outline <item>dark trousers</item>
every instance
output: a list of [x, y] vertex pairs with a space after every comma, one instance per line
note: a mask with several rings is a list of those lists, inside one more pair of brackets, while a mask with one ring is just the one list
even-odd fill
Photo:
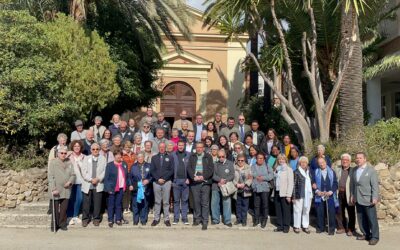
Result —
[[286, 199], [286, 197], [280, 197], [279, 195], [279, 191], [275, 191], [274, 200], [276, 213], [277, 221], [277, 228], [281, 230], [289, 230], [290, 226], [291, 218], [291, 205]]
[[131, 204], [133, 211], [133, 220], [136, 225], [139, 221], [143, 224], [147, 223], [149, 210], [149, 203], [150, 197], [149, 193], [147, 196], [145, 193], [144, 199], [139, 202], [141, 203], [137, 202], [137, 192], [132, 192], [132, 206]]
[[185, 182], [187, 180], [183, 179], [176, 179], [172, 185], [173, 187], [174, 212], [174, 221], [177, 222], [179, 221], [180, 213], [181, 213], [183, 222], [187, 222], [188, 220], [187, 216], [188, 212], [189, 187]]
[[124, 191], [123, 200], [123, 208], [124, 210], [128, 210], [130, 208], [131, 202], [131, 191], [128, 189], [126, 189], [125, 193]]
[[[88, 193], [89, 194], [86, 194], [82, 192], [83, 197], [82, 214], [82, 221], [86, 221], [87, 222], [91, 220], [91, 216], [94, 221], [100, 221], [101, 217], [101, 208], [102, 202], [103, 192], [98, 192], [94, 189], [90, 189]], [[91, 207], [93, 207], [92, 217], [91, 214]]]
[[[117, 192], [115, 192], [111, 194], [109, 194], [107, 204], [108, 220], [109, 222], [120, 221], [122, 220], [122, 201], [124, 192], [122, 188]], [[114, 217], [115, 215], [115, 219]]]
[[358, 222], [361, 232], [365, 235], [367, 239], [374, 239], [379, 240], [379, 227], [377, 217], [376, 206], [364, 206], [357, 203], [356, 204], [357, 212], [357, 216]]
[[[325, 230], [325, 217], [326, 215], [329, 221], [329, 229], [328, 227], [329, 232], [334, 232], [336, 227], [335, 214], [336, 214], [334, 202], [333, 198], [328, 198], [330, 199], [326, 201], [322, 201], [318, 203], [317, 202], [315, 203], [317, 214], [317, 229], [318, 229], [322, 232], [326, 231]], [[327, 209], [327, 202], [328, 204], [328, 212]]]
[[193, 197], [194, 209], [194, 213], [193, 215], [194, 221], [201, 222], [204, 224], [208, 224], [209, 216], [210, 193], [210, 189], [211, 189], [210, 185], [199, 184], [195, 184], [190, 187]]
[[[355, 206], [350, 206], [347, 202], [346, 192], [344, 191], [339, 191], [338, 195], [339, 203], [339, 208], [337, 214], [336, 212], [337, 229], [345, 229], [346, 231], [350, 231], [354, 232], [355, 230]], [[346, 218], [345, 214], [346, 210], [347, 210], [349, 218]]]
[[[53, 212], [53, 207], [52, 200], [50, 200], [51, 204], [51, 209], [54, 214], [55, 220], [55, 226], [56, 226], [55, 230], [57, 230], [60, 228], [68, 227], [67, 226], [67, 211], [69, 199], [60, 199], [58, 200], [54, 200], [54, 210]], [[54, 224], [53, 217], [52, 215], [51, 224], [51, 229], [53, 232], [54, 228]]]
[[237, 222], [242, 223], [247, 223], [247, 215], [249, 207], [249, 197], [244, 197], [243, 194], [237, 194], [236, 205], [236, 212]]
[[260, 193], [255, 192], [253, 193], [254, 199], [254, 214], [255, 220], [259, 222], [263, 220], [267, 220], [268, 216], [268, 214], [269, 192], [258, 192]]

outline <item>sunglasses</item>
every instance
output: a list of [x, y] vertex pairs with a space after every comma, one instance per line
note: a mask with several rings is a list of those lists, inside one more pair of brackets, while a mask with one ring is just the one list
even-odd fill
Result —
[[151, 128], [148, 126], [142, 126], [145, 128]]
[[246, 119], [239, 119], [240, 121], [244, 121]]
[[62, 155], [66, 155], [68, 153], [66, 152], [58, 152]]
[[94, 148], [91, 150], [95, 151], [99, 151], [101, 149], [97, 148]]
[[225, 156], [217, 156], [220, 158], [225, 158]]

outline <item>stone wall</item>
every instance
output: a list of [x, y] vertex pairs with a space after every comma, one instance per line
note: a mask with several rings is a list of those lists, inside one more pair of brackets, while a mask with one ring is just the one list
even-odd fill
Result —
[[14, 208], [22, 202], [36, 202], [45, 199], [47, 196], [47, 168], [40, 169], [38, 168], [34, 168], [25, 170], [18, 172], [11, 170], [0, 170], [0, 207]]

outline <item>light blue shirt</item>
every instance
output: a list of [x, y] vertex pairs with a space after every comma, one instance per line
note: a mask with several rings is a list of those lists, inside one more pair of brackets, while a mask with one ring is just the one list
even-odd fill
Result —
[[201, 123], [200, 125], [196, 124], [196, 129], [197, 127], [196, 132], [195, 141], [199, 142], [200, 140], [201, 142], [201, 134], [203, 129], [203, 125]]
[[366, 164], [364, 164], [364, 165], [357, 168], [356, 175], [357, 182], [358, 182], [362, 174], [366, 167]]

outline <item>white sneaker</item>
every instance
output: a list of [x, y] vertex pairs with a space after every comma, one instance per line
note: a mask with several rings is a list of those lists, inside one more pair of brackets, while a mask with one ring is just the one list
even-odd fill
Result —
[[130, 213], [129, 209], [125, 209], [123, 213], [126, 214]]
[[81, 224], [82, 222], [82, 221], [79, 217], [75, 217], [75, 223], [77, 224]]
[[175, 221], [171, 224], [173, 225], [177, 225], [179, 223]]
[[183, 225], [189, 225], [191, 224], [187, 221], [183, 223], [185, 224]]
[[[75, 222], [74, 218], [69, 218], [69, 222], [68, 225], [75, 225]], [[67, 221], [68, 221], [68, 220], [67, 219]]]

